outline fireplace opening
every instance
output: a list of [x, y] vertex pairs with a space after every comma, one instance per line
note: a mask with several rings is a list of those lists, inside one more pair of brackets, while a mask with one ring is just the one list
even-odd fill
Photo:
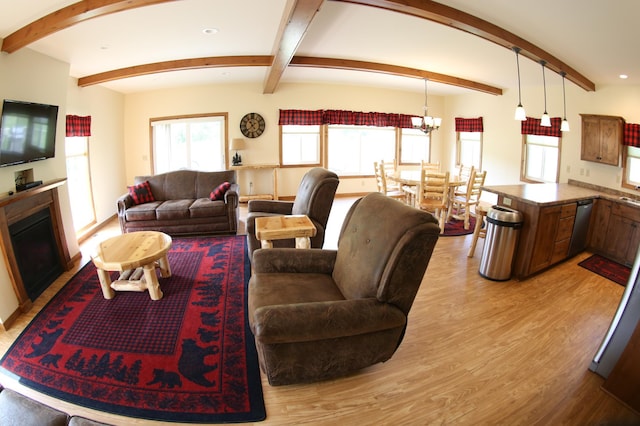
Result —
[[56, 242], [52, 221], [49, 208], [39, 211], [9, 226], [9, 233], [20, 273], [27, 295], [33, 301], [58, 277], [63, 273], [63, 268]]

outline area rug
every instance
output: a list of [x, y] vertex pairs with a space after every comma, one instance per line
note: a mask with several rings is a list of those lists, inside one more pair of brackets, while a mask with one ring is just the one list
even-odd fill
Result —
[[631, 269], [628, 267], [608, 259], [598, 254], [595, 254], [577, 264], [578, 265], [593, 272], [619, 284], [625, 287], [630, 275]]
[[472, 234], [475, 226], [475, 218], [470, 216], [470, 222], [469, 229], [464, 229], [464, 220], [459, 220], [452, 218], [445, 224], [445, 228], [444, 233], [440, 236], [460, 236], [465, 235]]
[[250, 271], [244, 236], [174, 239], [168, 257], [173, 276], [159, 279], [165, 297], [153, 302], [147, 292], [117, 292], [113, 300], [103, 298], [95, 268], [91, 261], [73, 277], [31, 322], [0, 361], [0, 372], [14, 376], [24, 385], [59, 399], [94, 409], [125, 416], [164, 421], [201, 423], [254, 422], [266, 417], [254, 340], [248, 327], [246, 308], [246, 294]]

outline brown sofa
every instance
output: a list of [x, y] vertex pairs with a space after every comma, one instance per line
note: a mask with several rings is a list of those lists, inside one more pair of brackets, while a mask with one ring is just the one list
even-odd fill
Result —
[[107, 424], [98, 422], [77, 416], [69, 416], [68, 414], [43, 404], [9, 389], [4, 389], [0, 385], [0, 425], [5, 426], [63, 426], [67, 425], [72, 426], [110, 426]]
[[[150, 176], [136, 176], [134, 180], [135, 185], [148, 181], [154, 201], [135, 204], [130, 192], [117, 199], [117, 211], [121, 229], [123, 233], [138, 231], [153, 230], [164, 232], [171, 235], [210, 234], [229, 234], [237, 232], [238, 220], [238, 198], [239, 190], [236, 180], [236, 171], [203, 172], [188, 170], [181, 170]], [[210, 192], [225, 182], [229, 182], [230, 186], [221, 200], [211, 201]]]
[[250, 279], [248, 297], [249, 322], [255, 339], [260, 365], [271, 385], [282, 385], [332, 379], [389, 359], [400, 345], [406, 330], [408, 314], [424, 275], [440, 233], [438, 222], [431, 214], [411, 207], [378, 193], [372, 193], [356, 202], [349, 211], [340, 233], [337, 250], [276, 248], [256, 250], [253, 254], [253, 274]]

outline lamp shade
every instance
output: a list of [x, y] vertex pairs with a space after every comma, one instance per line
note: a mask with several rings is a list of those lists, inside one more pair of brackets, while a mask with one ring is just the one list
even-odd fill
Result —
[[232, 138], [231, 149], [232, 150], [236, 150], [236, 151], [245, 149], [245, 142], [243, 138], [234, 138], [233, 140]]

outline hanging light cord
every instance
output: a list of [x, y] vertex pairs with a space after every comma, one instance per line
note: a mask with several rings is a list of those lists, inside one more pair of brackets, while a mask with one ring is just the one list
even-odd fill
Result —
[[562, 71], [561, 70], [560, 74], [562, 77], [563, 97], [563, 105], [564, 117], [563, 117], [566, 121], [566, 103], [565, 84], [565, 80], [566, 72]]
[[540, 63], [542, 66], [543, 76], [544, 96], [544, 114], [547, 114], [546, 92], [546, 88], [545, 71], [545, 67], [546, 61], [542, 60], [541, 59]]
[[428, 97], [427, 93], [427, 87], [428, 79], [425, 78], [424, 80], [425, 82], [425, 99], [424, 112], [424, 116], [427, 116], [428, 105], [427, 101]]
[[519, 59], [519, 53], [521, 49], [517, 47], [513, 47], [514, 52], [515, 50], [516, 55], [517, 71], [518, 82], [519, 102], [520, 107], [521, 105], [521, 95], [520, 78]]

